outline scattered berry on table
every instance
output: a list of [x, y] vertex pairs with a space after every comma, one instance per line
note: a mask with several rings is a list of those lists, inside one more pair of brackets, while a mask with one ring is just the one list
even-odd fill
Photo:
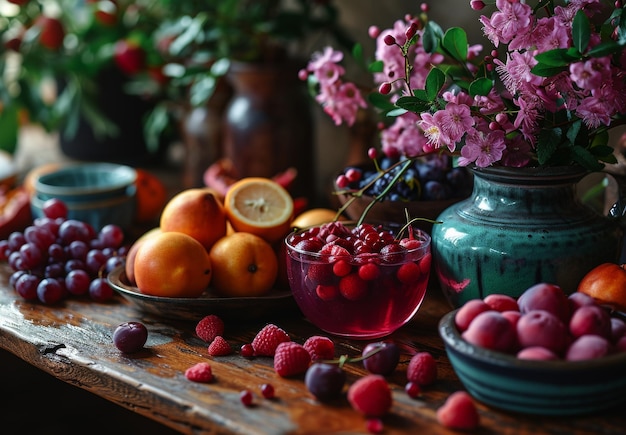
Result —
[[412, 398], [416, 398], [420, 396], [421, 396], [421, 389], [420, 385], [416, 382], [408, 381], [405, 386], [405, 391], [408, 396]]
[[129, 322], [125, 322], [117, 326], [113, 334], [113, 341], [115, 346], [123, 353], [134, 353], [143, 349], [148, 337], [148, 330], [142, 323], [133, 321]]
[[458, 391], [451, 394], [446, 401], [437, 411], [437, 419], [440, 424], [450, 429], [467, 430], [474, 430], [480, 425], [480, 417], [471, 396], [466, 391]]
[[388, 341], [382, 341], [367, 344], [362, 351], [363, 363], [364, 367], [371, 373], [387, 376], [393, 373], [397, 366], [400, 358], [400, 351], [398, 347], [395, 343]]
[[253, 395], [251, 391], [249, 390], [244, 390], [240, 392], [240, 399], [241, 403], [247, 407], [249, 407], [253, 405]]
[[209, 345], [207, 351], [210, 356], [224, 356], [232, 354], [232, 349], [229, 343], [219, 334]]
[[391, 390], [387, 382], [383, 376], [371, 374], [363, 377], [355, 381], [348, 389], [348, 400], [354, 410], [368, 417], [380, 417], [388, 413], [392, 405], [392, 395]]
[[273, 385], [266, 383], [261, 385], [261, 393], [265, 399], [271, 399], [275, 398], [275, 390], [273, 386]]
[[382, 433], [384, 429], [384, 425], [381, 419], [377, 418], [368, 418], [366, 421], [366, 428], [369, 433], [377, 434]]
[[335, 346], [333, 341], [329, 337], [316, 335], [308, 338], [303, 345], [305, 349], [310, 353], [311, 361], [324, 360], [330, 360], [334, 358], [335, 354]]
[[223, 335], [224, 331], [224, 324], [221, 318], [215, 315], [211, 314], [206, 316], [199, 321], [196, 326], [195, 331], [199, 338], [208, 343], [211, 343], [218, 335]]
[[419, 352], [412, 356], [412, 357], [407, 368], [407, 381], [414, 382], [422, 386], [430, 385], [435, 382], [437, 378], [437, 363], [433, 356], [427, 352]]
[[309, 366], [311, 360], [309, 352], [301, 344], [290, 341], [279, 343], [276, 349], [274, 357], [274, 368], [277, 374], [283, 377], [287, 377], [305, 373]]
[[213, 380], [213, 376], [211, 367], [208, 363], [204, 362], [200, 362], [186, 369], [185, 374], [186, 378], [191, 381], [201, 383], [208, 383]]
[[289, 341], [291, 340], [288, 334], [282, 329], [274, 324], [266, 324], [257, 334], [252, 341], [252, 346], [254, 350], [254, 355], [261, 356], [274, 356], [277, 347], [280, 343]]
[[248, 358], [253, 357], [254, 355], [254, 350], [252, 344], [248, 343], [241, 345], [240, 352], [241, 356]]
[[344, 370], [336, 364], [322, 363], [314, 363], [306, 370], [305, 380], [305, 384], [309, 392], [318, 400], [322, 402], [328, 401], [339, 397], [343, 390], [347, 376]]

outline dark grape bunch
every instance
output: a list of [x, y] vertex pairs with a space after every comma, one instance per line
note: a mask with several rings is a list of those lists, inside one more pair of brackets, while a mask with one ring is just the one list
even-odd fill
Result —
[[123, 229], [116, 225], [106, 225], [98, 233], [90, 224], [73, 219], [67, 219], [67, 208], [63, 202], [57, 199], [52, 199], [45, 202], [43, 208], [44, 217], [37, 218], [24, 231], [11, 233], [7, 239], [0, 241], [0, 260], [7, 261], [13, 271], [9, 282], [19, 295], [27, 300], [37, 300], [48, 305], [56, 303], [67, 297], [86, 295], [99, 302], [105, 301], [113, 297], [113, 292], [106, 279], [107, 273], [124, 263], [127, 247], [123, 245], [124, 239]]
[[[463, 198], [469, 195], [472, 189], [472, 177], [466, 168], [458, 167], [452, 167], [450, 157], [442, 154], [442, 156], [426, 156], [422, 158], [413, 160], [408, 168], [386, 194], [383, 200], [400, 201], [442, 200], [457, 198]], [[347, 167], [337, 180], [337, 186], [343, 190], [356, 191], [366, 188], [364, 194], [371, 196], [381, 195], [401, 170], [407, 158], [395, 159], [384, 157], [379, 160], [379, 171], [373, 167], [365, 169], [361, 167]]]

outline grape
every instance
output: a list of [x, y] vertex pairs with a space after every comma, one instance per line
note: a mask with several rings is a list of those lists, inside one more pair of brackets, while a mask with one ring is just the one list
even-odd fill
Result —
[[105, 266], [105, 270], [108, 274], [109, 273], [118, 267], [119, 267], [125, 264], [125, 262], [124, 258], [116, 256], [113, 256], [108, 259]]
[[66, 259], [66, 254], [64, 249], [61, 245], [54, 243], [48, 247], [48, 257], [49, 261], [59, 262], [64, 262]]
[[7, 261], [9, 255], [11, 251], [9, 247], [9, 243], [8, 240], [1, 240], [0, 243], [0, 261]]
[[28, 242], [21, 246], [19, 251], [24, 267], [28, 269], [33, 269], [39, 266], [43, 259], [41, 251], [34, 243]]
[[42, 210], [45, 217], [54, 219], [59, 218], [67, 219], [68, 209], [65, 203], [59, 199], [55, 198], [52, 198], [45, 201], [42, 207]]
[[86, 266], [85, 263], [79, 260], [75, 259], [69, 259], [65, 264], [65, 269], [66, 273], [69, 273], [70, 271], [79, 269], [82, 270], [86, 270]]
[[57, 279], [49, 278], [45, 278], [39, 282], [36, 292], [37, 294], [37, 298], [42, 302], [49, 305], [54, 304], [61, 300], [63, 298], [65, 291], [64, 287]]
[[37, 276], [25, 273], [24, 272], [17, 280], [14, 287], [19, 295], [25, 299], [30, 300], [34, 300], [38, 298], [38, 287], [41, 280]]
[[87, 255], [89, 251], [89, 246], [84, 241], [76, 240], [71, 242], [67, 248], [67, 253], [70, 258], [79, 260], [85, 262]]
[[9, 248], [13, 251], [17, 251], [25, 242], [26, 244], [26, 240], [22, 232], [14, 232], [9, 235], [8, 240]]
[[89, 274], [83, 270], [72, 270], [66, 275], [65, 279], [65, 283], [67, 290], [70, 294], [77, 295], [83, 295], [88, 293], [91, 281]]
[[64, 265], [61, 263], [53, 263], [47, 265], [44, 270], [44, 277], [49, 278], [61, 278], [65, 276], [65, 272]]
[[118, 248], [122, 245], [124, 238], [123, 230], [119, 226], [110, 224], [104, 226], [101, 230], [98, 237], [105, 247]]
[[97, 275], [99, 271], [103, 268], [107, 261], [107, 258], [101, 250], [93, 249], [87, 253], [87, 256], [85, 262], [88, 271], [93, 275]]
[[148, 337], [148, 332], [146, 327], [142, 323], [136, 322], [126, 322], [119, 325], [115, 330], [113, 336], [113, 342], [118, 349], [124, 353], [134, 353], [140, 351], [144, 346]]
[[16, 271], [12, 273], [9, 279], [9, 283], [14, 289], [18, 279], [23, 275], [27, 273], [28, 272], [22, 271]]
[[76, 220], [70, 219], [63, 222], [60, 226], [58, 231], [58, 235], [61, 240], [63, 244], [68, 245], [74, 241], [81, 241], [87, 243], [91, 239], [90, 235], [90, 231], [86, 223]]
[[323, 402], [331, 400], [339, 396], [342, 391], [346, 381], [346, 372], [336, 365], [325, 363], [313, 363], [308, 369], [305, 375], [305, 384], [309, 392], [319, 400]]
[[379, 374], [385, 376], [390, 375], [394, 371], [398, 364], [400, 356], [400, 351], [397, 345], [392, 342], [374, 342], [365, 346], [362, 353], [364, 367], [372, 374]]
[[89, 288], [89, 294], [92, 299], [99, 302], [103, 302], [108, 300], [113, 297], [113, 290], [107, 282], [105, 278], [97, 278], [92, 280]]

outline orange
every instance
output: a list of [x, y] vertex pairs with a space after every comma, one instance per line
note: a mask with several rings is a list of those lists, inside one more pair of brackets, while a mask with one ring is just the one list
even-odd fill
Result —
[[138, 238], [131, 246], [127, 253], [125, 260], [125, 272], [128, 282], [132, 285], [136, 285], [134, 269], [134, 265], [136, 254], [139, 248], [143, 243], [146, 239], [162, 232], [159, 227], [150, 230], [145, 233]]
[[160, 220], [160, 227], [163, 232], [175, 231], [189, 235], [201, 243], [208, 252], [214, 243], [226, 234], [227, 228], [227, 218], [223, 205], [216, 195], [214, 190], [210, 188], [191, 188], [183, 191], [174, 196], [165, 206], [162, 212]]
[[271, 245], [263, 239], [253, 234], [244, 232], [237, 232], [224, 237], [214, 244], [210, 252], [210, 257], [213, 268], [212, 287], [218, 292], [225, 296], [232, 297], [263, 296], [271, 290], [276, 280], [278, 272], [278, 261], [275, 253]]
[[134, 270], [137, 286], [142, 293], [154, 296], [168, 297], [191, 298], [200, 296], [209, 285], [212, 275], [211, 261], [208, 253], [202, 245], [193, 238], [185, 234], [176, 232], [162, 232], [146, 239], [139, 248], [136, 254], [134, 262]]
[[147, 171], [142, 169], [136, 169], [137, 177], [135, 182], [136, 190], [136, 211], [135, 220], [139, 223], [145, 223], [157, 219], [163, 208], [167, 202], [167, 190], [158, 177]]
[[[326, 223], [336, 220], [338, 211], [324, 208], [315, 208], [303, 212], [297, 216], [291, 223], [291, 228], [306, 228], [312, 226], [320, 225]], [[338, 220], [342, 220], [344, 219], [340, 216]]]
[[225, 196], [224, 205], [228, 218], [234, 230], [238, 232], [246, 232], [257, 235], [270, 243], [276, 242], [288, 234], [293, 216], [294, 204], [292, 197], [281, 185], [271, 179], [259, 177], [246, 177], [232, 184]]

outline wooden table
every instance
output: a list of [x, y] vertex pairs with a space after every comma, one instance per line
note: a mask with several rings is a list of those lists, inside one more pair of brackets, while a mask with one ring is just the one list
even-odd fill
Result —
[[[275, 375], [270, 357], [245, 358], [237, 354], [240, 346], [251, 341], [257, 331], [267, 322], [275, 323], [287, 331], [293, 340], [302, 343], [310, 336], [322, 332], [301, 318], [297, 311], [269, 319], [258, 319], [251, 322], [227, 321], [225, 337], [237, 351], [231, 356], [212, 358], [207, 355], [206, 344], [194, 335], [195, 322], [173, 321], [146, 316], [118, 295], [110, 303], [97, 303], [75, 297], [54, 308], [22, 300], [8, 285], [9, 268], [3, 264], [0, 268], [0, 346], [23, 360], [61, 380], [90, 392], [183, 433], [290, 434], [319, 433], [367, 433], [364, 418], [351, 409], [345, 397], [331, 404], [321, 405], [305, 389], [302, 376], [286, 379]], [[390, 414], [384, 418], [385, 434], [413, 433], [436, 434], [454, 434], [436, 422], [436, 410], [451, 392], [462, 388], [445, 355], [436, 327], [439, 319], [449, 308], [437, 290], [429, 290], [426, 300], [414, 320], [392, 336], [401, 346], [403, 353], [399, 367], [389, 379], [392, 386], [394, 403]], [[591, 416], [556, 418], [517, 415], [497, 410], [478, 404], [481, 420], [480, 434], [520, 433], [525, 434], [622, 434], [626, 429], [626, 419], [619, 410]], [[439, 379], [435, 384], [424, 389], [422, 398], [411, 399], [404, 392], [406, 367], [411, 354], [418, 350], [431, 352], [438, 361]], [[118, 324], [132, 320], [144, 322], [150, 332], [145, 350], [133, 355], [122, 355], [112, 343], [112, 332]], [[216, 381], [210, 384], [193, 383], [184, 378], [184, 370], [200, 361], [210, 361]], [[334, 338], [338, 354], [359, 355], [364, 342]], [[366, 373], [360, 362], [347, 365], [349, 383]], [[247, 408], [239, 401], [239, 392], [249, 388], [255, 395], [255, 406]], [[276, 391], [276, 400], [263, 399], [259, 391], [262, 383], [271, 383]]]

